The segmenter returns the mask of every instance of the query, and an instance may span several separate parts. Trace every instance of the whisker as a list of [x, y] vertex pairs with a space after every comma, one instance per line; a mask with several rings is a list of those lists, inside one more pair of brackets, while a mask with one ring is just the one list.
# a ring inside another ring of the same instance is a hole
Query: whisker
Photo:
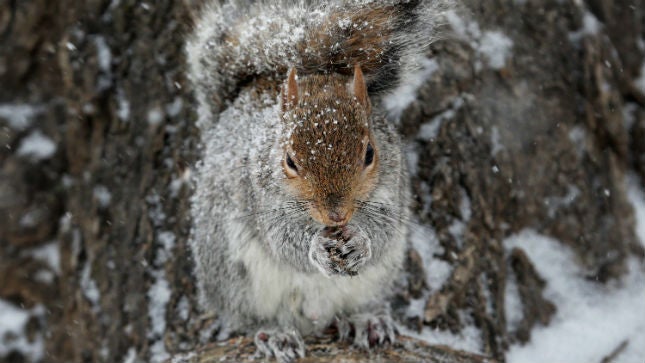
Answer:
[[392, 206], [386, 203], [367, 201], [363, 201], [357, 200], [357, 207], [368, 217], [378, 222], [386, 224], [394, 228], [401, 229], [401, 224], [414, 225], [418, 224], [411, 216], [396, 212], [396, 209], [387, 206]]
[[386, 211], [368, 206], [362, 206], [361, 209], [365, 215], [377, 221], [389, 224], [393, 226], [400, 223], [400, 220]]
[[306, 212], [306, 204], [300, 201], [288, 201], [277, 207], [266, 209], [260, 209], [244, 215], [233, 218], [234, 219], [241, 219], [257, 217], [269, 216], [274, 215], [273, 219], [277, 216], [280, 216], [281, 212], [297, 213]]
[[[359, 201], [365, 204], [361, 205], [365, 207], [369, 207], [372, 209], [376, 208], [380, 210], [384, 208], [390, 212], [394, 213], [395, 208], [399, 208], [394, 206], [390, 204], [378, 202], [367, 202]], [[402, 221], [411, 224], [419, 224], [414, 218], [412, 214], [410, 213], [406, 215], [399, 213], [398, 216]]]

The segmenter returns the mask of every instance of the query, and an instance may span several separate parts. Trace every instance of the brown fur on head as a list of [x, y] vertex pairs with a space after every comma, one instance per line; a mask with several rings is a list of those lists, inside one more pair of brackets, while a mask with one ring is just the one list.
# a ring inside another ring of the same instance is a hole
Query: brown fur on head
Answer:
[[306, 201], [311, 217], [319, 222], [328, 226], [342, 226], [348, 223], [354, 212], [356, 201], [366, 198], [376, 185], [378, 178], [378, 149], [370, 128], [370, 115], [371, 107], [360, 66], [355, 66], [353, 79], [338, 74], [326, 75], [311, 75], [297, 81], [295, 70], [291, 69], [282, 90], [282, 111], [286, 129], [291, 131], [284, 141], [283, 167], [287, 182], [298, 199]]
[[353, 79], [338, 74], [322, 75], [311, 75], [296, 81], [295, 69], [291, 69], [282, 90], [282, 111], [286, 128], [291, 131], [284, 143], [283, 169], [290, 189], [298, 199], [306, 201], [312, 218], [328, 226], [341, 226], [348, 223], [354, 212], [356, 201], [366, 198], [375, 187], [378, 180], [378, 147], [372, 134], [370, 118], [371, 107], [360, 66], [355, 66]]

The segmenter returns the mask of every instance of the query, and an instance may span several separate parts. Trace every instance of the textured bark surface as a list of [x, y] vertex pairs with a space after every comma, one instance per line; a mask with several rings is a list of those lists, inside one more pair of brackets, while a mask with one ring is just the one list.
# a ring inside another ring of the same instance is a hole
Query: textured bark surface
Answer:
[[[403, 133], [410, 138], [419, 155], [419, 172], [415, 181], [417, 196], [431, 190], [431, 201], [418, 200], [419, 217], [434, 226], [445, 252], [443, 258], [453, 264], [454, 256], [468, 256], [467, 248], [475, 248], [475, 261], [466, 264], [467, 278], [455, 272], [438, 293], [431, 296], [424, 320], [426, 324], [458, 330], [461, 324], [459, 311], [467, 311], [482, 330], [485, 352], [501, 359], [508, 343], [530, 340], [530, 330], [537, 323], [547, 325], [555, 308], [540, 295], [543, 283], [522, 251], [505, 252], [500, 243], [502, 239], [524, 228], [531, 228], [562, 241], [575, 251], [579, 263], [586, 269], [588, 277], [602, 282], [619, 277], [625, 270], [626, 255], [643, 253], [635, 240], [631, 207], [625, 200], [624, 176], [631, 163], [638, 168], [642, 163], [641, 139], [643, 96], [631, 83], [643, 59], [634, 51], [643, 22], [643, 3], [617, 2], [622, 5], [588, 4], [596, 17], [609, 22], [595, 34], [581, 35], [576, 42], [570, 38], [582, 29], [584, 4], [572, 2], [540, 1], [521, 4], [506, 1], [466, 2], [465, 7], [482, 30], [500, 31], [513, 41], [512, 56], [501, 69], [493, 70], [480, 67], [486, 60], [478, 51], [478, 35], [448, 39], [434, 46], [433, 54], [440, 68], [420, 90], [420, 98], [403, 115]], [[516, 331], [509, 331], [504, 319], [505, 282], [511, 277], [519, 283], [524, 319]], [[446, 111], [455, 115], [438, 124], [435, 138], [420, 140], [417, 135], [423, 121], [433, 122]], [[463, 245], [459, 245], [451, 228], [457, 220], [464, 224]], [[611, 11], [627, 7], [628, 3], [635, 7], [624, 22]], [[471, 203], [472, 216], [461, 216], [460, 207], [464, 194]], [[636, 119], [631, 125], [624, 117]], [[633, 29], [625, 29], [626, 24], [633, 24]], [[492, 312], [485, 306], [492, 303]]]
[[[324, 337], [315, 339], [306, 339], [308, 356], [298, 360], [299, 363], [331, 363], [340, 361], [349, 363], [388, 362], [400, 362], [475, 363], [494, 363], [496, 362], [483, 356], [454, 350], [446, 346], [431, 346], [426, 343], [406, 337], [402, 337], [393, 345], [378, 349], [368, 354], [344, 344], [339, 344], [333, 339]], [[256, 355], [254, 345], [251, 339], [245, 338], [237, 338], [219, 343], [212, 343], [202, 347], [197, 351], [173, 357], [173, 363], [239, 362], [240, 363], [257, 362], [260, 357]]]
[[[194, 291], [186, 242], [189, 230], [187, 168], [195, 159], [196, 139], [190, 96], [184, 77], [183, 37], [189, 20], [185, 4], [175, 1], [140, 2], [132, 1], [34, 1], [3, 1], [0, 5], [0, 31], [3, 40], [0, 49], [0, 101], [6, 107], [13, 105], [29, 107], [33, 115], [26, 115], [24, 127], [10, 127], [19, 110], [1, 120], [2, 131], [0, 205], [0, 296], [26, 309], [42, 303], [47, 313], [32, 317], [33, 338], [45, 338], [45, 361], [74, 362], [122, 362], [129, 350], [146, 362], [153, 343], [162, 340], [170, 350], [195, 345], [195, 332], [188, 330], [188, 321], [194, 314]], [[165, 313], [166, 325], [156, 330], [149, 321], [150, 295], [162, 275], [171, 291]], [[18, 152], [22, 141], [37, 129], [57, 144], [52, 157], [35, 160]], [[52, 268], [34, 256], [40, 246], [52, 244], [59, 249], [60, 263]], [[50, 271], [56, 277], [46, 284], [36, 277], [40, 270]], [[181, 303], [187, 305], [188, 317], [174, 311]], [[6, 361], [21, 361], [18, 353], [7, 356]], [[174, 241], [174, 248], [165, 250], [161, 243]]]
[[[248, 353], [248, 343], [232, 354], [229, 346], [205, 345], [216, 333], [212, 317], [200, 316], [196, 305], [192, 266], [186, 242], [189, 231], [190, 169], [199, 154], [193, 99], [185, 78], [183, 43], [197, 5], [188, 1], [86, 1], [0, 0], [0, 298], [31, 314], [25, 332], [29, 342], [43, 341], [41, 360], [15, 350], [0, 358], [0, 362], [73, 362], [160, 361], [174, 354], [194, 352], [191, 362], [217, 361], [220, 355]], [[502, 239], [527, 227], [556, 238], [570, 247], [589, 278], [602, 283], [620, 277], [626, 270], [626, 257], [644, 254], [634, 235], [634, 216], [623, 189], [626, 171], [634, 169], [645, 183], [645, 95], [632, 82], [640, 74], [644, 53], [638, 42], [645, 34], [645, 1], [465, 0], [459, 14], [469, 24], [478, 23], [478, 32], [448, 35], [428, 51], [439, 67], [419, 89], [419, 98], [404, 111], [400, 129], [418, 162], [413, 179], [418, 222], [434, 227], [444, 253], [437, 257], [454, 267], [443, 286], [430, 286], [423, 278], [424, 267], [414, 250], [409, 254], [409, 287], [398, 299], [400, 304], [429, 292], [424, 316], [408, 317], [404, 323], [415, 328], [424, 326], [457, 332], [472, 322], [481, 330], [483, 354], [503, 362], [509, 343], [529, 341], [534, 325], [547, 325], [557, 308], [541, 295], [545, 284], [522, 249], [504, 250]], [[461, 362], [481, 362], [480, 356], [406, 340], [378, 356], [386, 362], [400, 354]], [[481, 52], [482, 32], [497, 30], [513, 41], [509, 59], [499, 68], [486, 67], [486, 55]], [[505, 320], [504, 294], [508, 279], [517, 282], [524, 318], [518, 327], [509, 327]], [[55, 151], [43, 154], [28, 151], [27, 142], [42, 135], [55, 144]], [[321, 361], [336, 344], [319, 340], [310, 344], [311, 361]], [[582, 33], [586, 10], [602, 22], [596, 33]], [[348, 361], [370, 358], [345, 349]], [[432, 122], [436, 132], [429, 136], [418, 131]], [[59, 259], [47, 259], [56, 250]]]

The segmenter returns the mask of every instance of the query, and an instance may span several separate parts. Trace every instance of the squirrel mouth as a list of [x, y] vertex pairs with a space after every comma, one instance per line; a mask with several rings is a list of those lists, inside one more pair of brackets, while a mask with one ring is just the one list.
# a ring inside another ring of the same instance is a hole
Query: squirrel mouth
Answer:
[[349, 206], [339, 205], [338, 200], [341, 200], [345, 198], [336, 197], [334, 202], [329, 205], [322, 202], [314, 202], [309, 205], [309, 213], [312, 218], [318, 222], [329, 228], [337, 227], [342, 228], [346, 227], [351, 220], [354, 212], [353, 206]]

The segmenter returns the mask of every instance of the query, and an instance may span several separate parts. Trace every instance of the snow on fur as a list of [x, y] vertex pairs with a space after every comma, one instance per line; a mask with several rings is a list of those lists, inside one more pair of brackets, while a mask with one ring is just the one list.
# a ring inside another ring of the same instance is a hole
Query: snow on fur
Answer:
[[[404, 1], [392, 1], [355, 0], [351, 1], [316, 2], [311, 5], [305, 5], [306, 1], [287, 1], [269, 6], [261, 3], [249, 5], [247, 1], [235, 1], [222, 5], [213, 5], [213, 11], [205, 11], [192, 39], [188, 42], [187, 51], [191, 80], [196, 87], [201, 119], [199, 125], [204, 129], [216, 117], [240, 84], [252, 78], [262, 76], [280, 80], [285, 77], [288, 68], [294, 66], [301, 70], [314, 72], [337, 71], [351, 71], [354, 64], [360, 63], [369, 83], [377, 87], [398, 72], [408, 74], [407, 70], [418, 67], [419, 52], [437, 37], [436, 33], [444, 11], [450, 4], [449, 0], [423, 2], [419, 5]], [[365, 15], [374, 9], [381, 9], [386, 16]], [[375, 43], [375, 39], [383, 40], [378, 49], [368, 45]], [[405, 13], [395, 7], [412, 9]], [[371, 24], [368, 19], [376, 19]]]

